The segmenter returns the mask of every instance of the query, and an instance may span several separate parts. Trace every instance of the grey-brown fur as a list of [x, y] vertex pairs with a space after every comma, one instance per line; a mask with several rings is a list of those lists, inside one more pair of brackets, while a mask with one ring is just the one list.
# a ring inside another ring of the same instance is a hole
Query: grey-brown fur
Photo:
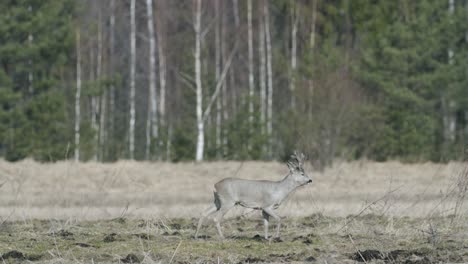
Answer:
[[195, 237], [196, 239], [203, 223], [204, 219], [210, 216], [214, 216], [214, 220], [220, 239], [224, 238], [222, 233], [220, 224], [226, 212], [236, 205], [240, 205], [247, 208], [262, 210], [262, 214], [264, 219], [264, 225], [265, 239], [268, 239], [268, 226], [270, 216], [277, 220], [276, 237], [279, 237], [281, 219], [273, 210], [279, 207], [279, 206], [292, 191], [299, 187], [312, 182], [312, 180], [304, 171], [303, 167], [304, 155], [295, 152], [288, 163], [289, 173], [285, 178], [279, 181], [253, 180], [248, 180], [233, 178], [227, 178], [220, 181], [214, 185], [215, 190], [214, 195], [214, 205], [207, 209], [199, 221]]

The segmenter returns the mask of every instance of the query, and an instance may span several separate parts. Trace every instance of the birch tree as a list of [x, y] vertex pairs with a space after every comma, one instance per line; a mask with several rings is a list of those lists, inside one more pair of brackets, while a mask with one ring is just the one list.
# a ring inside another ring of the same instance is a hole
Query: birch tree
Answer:
[[202, 92], [201, 73], [201, 15], [201, 0], [195, 0], [194, 20], [195, 42], [195, 50], [194, 54], [195, 70], [196, 96], [196, 107], [197, 129], [196, 157], [196, 161], [202, 161], [204, 152], [204, 125], [202, 109], [202, 100], [203, 96]]
[[97, 80], [99, 85], [100, 93], [101, 93], [99, 102], [99, 119], [100, 117], [99, 126], [99, 131], [98, 140], [99, 144], [98, 151], [98, 157], [101, 162], [104, 158], [105, 135], [106, 105], [106, 99], [107, 93], [105, 89], [104, 90], [101, 84], [102, 82], [102, 64], [103, 58], [102, 60], [103, 45], [102, 32], [101, 13], [99, 13], [98, 22], [98, 45], [97, 68]]
[[253, 53], [253, 41], [252, 18], [252, 0], [248, 0], [247, 3], [247, 9], [248, 15], [247, 13], [248, 27], [248, 59], [249, 81], [249, 122], [250, 130], [252, 130], [253, 122], [253, 113], [254, 109], [253, 108], [254, 86], [254, 76]]
[[[220, 77], [221, 69], [221, 48], [220, 17], [220, 5], [219, 0], [215, 0], [215, 79], [217, 83]], [[221, 123], [222, 115], [221, 117], [222, 111], [221, 98], [222, 97], [218, 96], [216, 102], [216, 120], [215, 127], [216, 131], [215, 133], [216, 139], [215, 137], [216, 151], [219, 159], [221, 144]]]
[[294, 109], [296, 104], [295, 101], [295, 93], [296, 79], [297, 57], [297, 41], [298, 19], [298, 14], [299, 10], [298, 7], [298, 3], [294, 0], [292, 4], [291, 15], [292, 24], [291, 37], [291, 60], [290, 81], [291, 103], [291, 108]]
[[266, 66], [265, 43], [265, 32], [264, 15], [263, 10], [264, 0], [260, 0], [261, 5], [259, 9], [260, 10], [259, 19], [259, 28], [258, 32], [259, 32], [258, 36], [259, 42], [258, 50], [260, 59], [259, 71], [260, 79], [259, 81], [260, 85], [260, 110], [261, 130], [262, 134], [265, 134], [266, 116], [267, 116], [266, 111]]
[[[159, 10], [164, 10], [164, 6], [160, 6], [156, 10], [157, 13], [159, 11], [159, 16], [156, 12], [156, 19], [157, 41], [158, 54], [159, 68], [159, 79], [160, 83], [159, 92], [160, 90], [159, 97], [159, 120], [160, 127], [166, 126], [166, 93], [166, 58], [164, 46], [164, 42], [165, 36], [163, 28], [163, 24], [162, 13], [164, 13]], [[168, 133], [166, 145], [168, 145], [171, 137], [169, 135], [169, 126], [168, 129]], [[162, 137], [159, 137], [159, 145], [161, 148], [163, 144]], [[161, 5], [165, 1], [160, 1]]]
[[109, 126], [108, 132], [113, 139], [115, 130], [114, 119], [115, 121], [115, 83], [114, 85], [115, 79], [115, 68], [114, 63], [115, 63], [114, 59], [115, 53], [115, 0], [110, 0], [110, 6], [109, 29], [109, 74], [112, 78], [112, 81], [110, 82], [109, 109], [109, 116], [108, 114]]
[[[445, 109], [445, 118], [444, 116], [445, 124], [445, 136], [447, 141], [452, 142], [455, 140], [456, 120], [455, 116], [452, 112], [455, 107], [455, 103], [453, 100], [449, 99], [445, 92], [443, 100], [443, 106]], [[450, 17], [454, 17], [455, 7], [455, 0], [448, 0], [448, 10]], [[453, 65], [455, 52], [454, 54], [453, 47], [449, 47], [448, 52], [448, 61], [449, 65]]]
[[155, 39], [154, 30], [153, 7], [152, 0], [146, 0], [147, 16], [147, 20], [148, 34], [150, 54], [149, 57], [149, 95], [150, 109], [147, 124], [147, 131], [146, 135], [147, 139], [146, 146], [146, 159], [150, 159], [151, 145], [151, 138], [158, 138], [157, 108], [156, 80], [156, 56]]
[[[312, 13], [311, 24], [310, 43], [309, 41], [310, 48], [310, 52], [312, 59], [313, 57], [313, 52], [315, 48], [316, 23], [317, 11], [317, 5], [319, 0], [312, 0]], [[313, 76], [310, 76], [308, 82], [310, 99], [309, 99], [308, 116], [309, 120], [312, 120], [312, 116], [313, 112], [311, 103], [312, 105], [313, 100], [312, 100], [314, 92], [314, 83]]]
[[[29, 91], [32, 95], [33, 91], [33, 66], [32, 59], [30, 58], [28, 59], [29, 69], [28, 75], [29, 87]], [[30, 31], [28, 34], [28, 42], [29, 46], [31, 46], [33, 42], [34, 38], [32, 33]], [[32, 7], [30, 4], [28, 7], [28, 10], [32, 17]]]
[[197, 133], [196, 154], [195, 152], [196, 161], [202, 161], [204, 154], [204, 124], [210, 115], [211, 110], [218, 97], [227, 73], [230, 67], [234, 55], [237, 49], [237, 42], [235, 43], [233, 48], [223, 67], [223, 70], [219, 79], [216, 84], [214, 92], [210, 98], [208, 103], [204, 111], [202, 101], [203, 93], [201, 79], [201, 40], [202, 36], [201, 25], [201, 0], [196, 0], [194, 3], [194, 20], [195, 44], [194, 58], [195, 68], [195, 81], [196, 103]]
[[80, 160], [80, 123], [81, 119], [80, 112], [80, 108], [81, 86], [81, 62], [80, 39], [80, 32], [78, 28], [76, 31], [76, 83], [75, 106], [75, 128], [74, 126], [75, 134], [75, 142], [74, 157], [76, 163]]
[[[90, 98], [91, 102], [91, 106], [90, 104], [91, 110], [90, 109], [91, 117], [91, 127], [93, 131], [94, 135], [93, 140], [93, 147], [92, 160], [97, 161], [98, 141], [98, 137], [99, 129], [97, 121], [98, 109], [98, 102], [96, 94], [95, 96], [95, 91], [93, 91]], [[90, 42], [89, 65], [90, 63], [89, 72], [89, 82], [92, 83], [96, 81], [95, 74], [95, 60], [94, 45], [94, 41], [91, 40]]]
[[136, 119], [135, 112], [135, 81], [136, 59], [136, 42], [135, 7], [135, 0], [131, 0], [130, 7], [130, 25], [131, 29], [130, 36], [130, 91], [129, 95], [130, 107], [129, 130], [129, 155], [130, 159], [134, 159], [135, 141], [135, 117]]
[[[221, 46], [221, 53], [223, 64], [225, 64], [228, 59], [227, 48], [228, 48], [227, 17], [227, 13], [225, 9], [225, 5], [223, 3], [223, 11], [221, 27], [221, 35], [222, 39]], [[218, 81], [222, 82], [222, 94], [221, 92], [222, 109], [223, 121], [225, 125], [228, 121], [229, 117], [227, 104], [228, 94], [227, 92], [228, 88], [228, 84], [224, 77], [223, 79]], [[221, 127], [222, 133], [222, 150], [223, 156], [227, 156], [227, 146], [228, 142], [227, 127]]]
[[265, 23], [266, 50], [267, 64], [268, 91], [267, 104], [267, 132], [269, 144], [268, 149], [268, 154], [271, 158], [272, 154], [272, 145], [273, 141], [272, 134], [273, 107], [273, 83], [272, 62], [272, 58], [271, 37], [269, 21], [269, 8], [268, 1], [265, 1], [263, 6]]

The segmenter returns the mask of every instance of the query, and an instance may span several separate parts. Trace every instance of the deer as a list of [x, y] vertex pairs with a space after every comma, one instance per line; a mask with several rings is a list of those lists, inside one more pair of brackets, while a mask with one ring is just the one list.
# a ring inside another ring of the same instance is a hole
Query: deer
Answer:
[[305, 158], [305, 154], [294, 152], [287, 164], [289, 172], [281, 181], [255, 180], [250, 180], [235, 178], [226, 178], [214, 184], [214, 204], [205, 211], [199, 220], [196, 232], [194, 236], [196, 240], [205, 219], [212, 216], [220, 239], [225, 240], [221, 228], [221, 222], [225, 214], [234, 206], [239, 205], [243, 207], [262, 211], [264, 226], [264, 237], [267, 241], [270, 216], [277, 221], [275, 239], [279, 239], [280, 235], [281, 218], [274, 210], [278, 208], [281, 204], [293, 191], [302, 186], [312, 183], [312, 178], [307, 175], [304, 171], [303, 165]]

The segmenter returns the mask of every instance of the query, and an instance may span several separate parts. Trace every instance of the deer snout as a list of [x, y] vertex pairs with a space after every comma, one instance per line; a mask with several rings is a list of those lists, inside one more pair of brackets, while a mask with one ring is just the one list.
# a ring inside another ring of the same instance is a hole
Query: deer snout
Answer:
[[312, 183], [312, 179], [309, 179], [307, 183]]

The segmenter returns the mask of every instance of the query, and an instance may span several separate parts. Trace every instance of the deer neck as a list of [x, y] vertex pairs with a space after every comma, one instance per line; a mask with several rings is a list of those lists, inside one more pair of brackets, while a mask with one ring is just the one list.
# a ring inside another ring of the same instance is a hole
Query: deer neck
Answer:
[[291, 174], [288, 174], [284, 179], [279, 182], [279, 185], [282, 190], [284, 190], [284, 191], [286, 195], [290, 193], [296, 189], [298, 187], [299, 187], [297, 183], [292, 179]]

